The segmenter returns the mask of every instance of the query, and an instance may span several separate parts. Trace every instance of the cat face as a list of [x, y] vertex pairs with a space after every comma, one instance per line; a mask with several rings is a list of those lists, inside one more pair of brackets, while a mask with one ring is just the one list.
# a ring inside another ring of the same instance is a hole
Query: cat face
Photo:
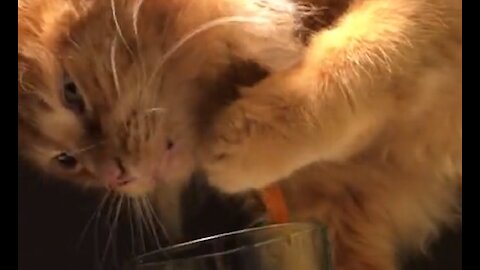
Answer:
[[[154, 188], [158, 182], [184, 178], [191, 173], [195, 165], [196, 148], [204, 125], [210, 121], [216, 110], [232, 100], [239, 85], [255, 83], [268, 74], [258, 69], [260, 65], [271, 71], [289, 66], [299, 58], [300, 40], [293, 37], [297, 27], [287, 0], [225, 1], [209, 0], [195, 1], [183, 0], [161, 1], [117, 0], [113, 1], [97, 0], [24, 0], [19, 2], [18, 43], [19, 151], [34, 165], [50, 174], [89, 186], [104, 187], [133, 196], [144, 195]], [[236, 65], [237, 59], [253, 61], [255, 65]], [[246, 17], [253, 15], [252, 23], [248, 25]], [[271, 2], [274, 9], [265, 4]], [[284, 9], [278, 9], [280, 1]], [[259, 21], [257, 13], [263, 16]]]
[[104, 187], [133, 196], [144, 194], [152, 190], [156, 182], [176, 177], [191, 170], [190, 131], [192, 123], [189, 109], [197, 98], [191, 78], [199, 78], [194, 68], [185, 68], [185, 62], [191, 64], [190, 54], [186, 53], [171, 56], [171, 61], [164, 61], [167, 49], [181, 33], [171, 24], [176, 24], [176, 14], [169, 7], [150, 1], [139, 6], [140, 1], [50, 1], [29, 1], [23, 8], [19, 2], [18, 96], [19, 130], [20, 150], [35, 165], [48, 173], [86, 185]]

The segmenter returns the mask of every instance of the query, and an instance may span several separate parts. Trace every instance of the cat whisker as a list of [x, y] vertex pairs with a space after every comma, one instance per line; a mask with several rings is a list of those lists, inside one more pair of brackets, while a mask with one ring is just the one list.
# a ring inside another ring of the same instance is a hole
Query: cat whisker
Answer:
[[[132, 23], [133, 29], [134, 34], [137, 46], [137, 50], [138, 49], [140, 48], [140, 43], [138, 25], [138, 16], [143, 5], [144, 1], [145, 0], [139, 0], [135, 5], [133, 9]], [[140, 50], [137, 51], [140, 52]]]
[[[106, 215], [104, 215], [104, 224], [108, 229], [109, 234], [108, 235], [107, 239], [107, 243], [111, 233], [113, 225], [111, 219], [112, 221], [112, 213], [114, 209], [115, 204], [118, 197], [118, 195], [112, 192], [113, 196], [111, 198]], [[95, 239], [96, 243], [96, 254], [99, 265], [100, 270], [101, 269], [104, 262], [105, 256], [105, 252], [102, 256], [101, 253], [98, 238], [98, 231]], [[107, 244], [106, 243], [105, 247], [109, 246]], [[106, 247], [105, 250], [106, 252]]]
[[145, 232], [148, 233], [153, 233], [149, 230], [151, 230], [147, 221], [146, 216], [145, 210], [142, 203], [142, 199], [138, 199], [138, 203], [140, 216], [141, 218], [142, 224], [146, 230]]
[[[142, 6], [143, 6], [144, 0], [139, 0], [135, 5], [133, 9], [132, 23], [135, 40], [136, 45], [137, 49], [137, 54], [141, 71], [141, 77], [144, 84], [145, 82], [147, 77], [146, 73], [146, 69], [142, 54], [141, 53], [141, 47], [139, 35], [138, 24], [138, 16]], [[141, 92], [143, 91], [138, 91]]]
[[94, 252], [96, 259], [96, 263], [97, 269], [101, 269], [101, 262], [99, 244], [99, 226], [102, 212], [106, 205], [108, 200], [114, 200], [114, 196], [109, 196], [113, 194], [114, 193], [108, 192], [107, 195], [108, 195], [100, 210], [96, 213], [95, 218], [94, 240]]
[[133, 199], [129, 198], [127, 200], [127, 213], [129, 221], [130, 228], [130, 232], [132, 252], [133, 256], [136, 256], [136, 249], [134, 233], [133, 211], [132, 206], [132, 200]]
[[121, 195], [117, 202], [114, 218], [112, 225], [110, 228], [108, 238], [106, 244], [104, 253], [102, 258], [102, 262], [104, 262], [105, 261], [108, 250], [109, 247], [113, 237], [118, 225], [118, 220], [120, 215], [122, 203], [123, 203], [124, 197], [125, 196]]
[[105, 222], [108, 227], [109, 225], [110, 229], [112, 225], [111, 223], [112, 217], [112, 213], [115, 207], [114, 207], [116, 200], [118, 197], [117, 193], [116, 195], [115, 193], [110, 203], [108, 209]]
[[123, 34], [123, 32], [120, 26], [119, 20], [118, 20], [116, 7], [115, 2], [115, 0], [112, 0], [110, 1], [111, 5], [111, 9], [114, 22], [118, 35], [129, 52], [133, 57], [133, 52], [129, 46], [126, 39]]
[[137, 2], [133, 9], [133, 13], [132, 20], [134, 34], [138, 43], [139, 40], [138, 37], [138, 15], [141, 8], [144, 2], [145, 1], [141, 0]]
[[[157, 71], [155, 71], [151, 77], [148, 77], [144, 63], [140, 58], [143, 69], [142, 72], [143, 77], [142, 80], [142, 86], [139, 88], [138, 95], [141, 100], [145, 91], [150, 85], [156, 75]], [[172, 22], [172, 18], [168, 18], [164, 23], [162, 33], [159, 34], [160, 37], [163, 37], [162, 41], [158, 45], [162, 51], [166, 45], [165, 44], [167, 40], [168, 33], [166, 32], [170, 29]], [[153, 91], [155, 92], [150, 92], [148, 96], [149, 100], [153, 100], [153, 101], [157, 100], [158, 91]], [[161, 72], [157, 78], [160, 82], [159, 89], [162, 89], [163, 84], [164, 80], [164, 76]], [[139, 4], [137, 13], [140, 10], [141, 4]], [[139, 47], [139, 57], [141, 51]], [[137, 46], [139, 46], [139, 42], [137, 42]], [[141, 0], [142, 4], [145, 1]], [[137, 18], [138, 20], [138, 13]]]
[[101, 143], [92, 144], [88, 146], [72, 151], [69, 152], [69, 154], [73, 155], [77, 155], [93, 149], [96, 147], [97, 147], [102, 144], [103, 144], [103, 142], [99, 142]]
[[141, 211], [139, 205], [138, 200], [135, 199], [133, 202], [134, 202], [134, 206], [136, 217], [136, 221], [140, 237], [140, 243], [142, 248], [141, 252], [145, 252], [146, 251], [145, 240], [143, 230], [143, 224], [141, 220], [140, 211]]
[[223, 26], [227, 24], [234, 23], [266, 24], [271, 23], [271, 21], [266, 18], [261, 17], [257, 16], [227, 16], [229, 17], [224, 17], [210, 21], [201, 25], [185, 35], [183, 37], [167, 50], [154, 69], [147, 83], [146, 87], [148, 88], [152, 82], [158, 72], [169, 59], [184, 45], [191, 39], [202, 33], [219, 26]]
[[161, 248], [161, 244], [160, 244], [159, 240], [155, 226], [154, 221], [153, 223], [153, 218], [152, 214], [153, 214], [147, 204], [147, 200], [148, 199], [144, 198], [142, 200], [143, 207], [144, 207], [148, 223], [151, 229], [155, 242], [155, 243], [157, 246], [157, 248]]
[[[141, 52], [140, 45], [140, 40], [138, 36], [138, 15], [141, 7], [144, 1], [140, 1], [134, 8], [132, 22], [133, 20], [133, 28], [137, 49], [137, 55], [140, 65], [141, 72], [144, 82], [146, 79], [146, 74], [145, 65], [143, 59], [140, 52]], [[133, 59], [135, 57], [132, 49], [129, 45], [124, 35], [119, 22], [116, 9], [115, 0], [110, 0], [111, 5], [112, 15], [117, 33], [128, 52]], [[112, 70], [114, 74], [115, 86], [118, 90], [119, 86], [118, 76], [115, 66], [115, 60], [113, 51], [111, 53]]]
[[109, 192], [104, 195], [99, 204], [96, 208], [91, 217], [90, 217], [81, 233], [77, 244], [77, 249], [80, 248], [81, 244], [83, 241], [89, 228], [93, 222], [95, 218], [98, 218], [98, 216], [101, 212], [108, 199], [111, 194], [111, 192]]
[[142, 9], [143, 4], [143, 0], [139, 0], [135, 5], [133, 9], [132, 23], [133, 27], [133, 33], [137, 42], [137, 46], [139, 41], [138, 36], [138, 15], [140, 12], [141, 7]]
[[170, 237], [166, 229], [166, 228], [159, 218], [155, 211], [153, 206], [150, 201], [147, 201], [147, 205], [149, 208], [154, 218], [154, 219], [160, 228], [162, 232], [164, 238], [167, 240], [168, 244], [172, 244], [171, 238]]
[[116, 91], [118, 96], [120, 96], [120, 86], [118, 74], [117, 70], [116, 59], [117, 37], [114, 37], [113, 41], [112, 39], [110, 54], [110, 59], [113, 77], [114, 81], [115, 91]]

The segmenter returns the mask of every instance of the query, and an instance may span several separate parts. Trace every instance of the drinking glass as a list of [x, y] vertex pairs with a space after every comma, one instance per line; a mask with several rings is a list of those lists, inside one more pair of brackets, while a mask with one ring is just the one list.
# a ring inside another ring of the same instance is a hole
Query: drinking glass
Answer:
[[329, 243], [325, 227], [319, 224], [311, 223], [287, 223], [246, 229], [199, 239], [158, 250], [142, 255], [136, 258], [129, 269], [140, 270], [328, 270], [332, 269]]

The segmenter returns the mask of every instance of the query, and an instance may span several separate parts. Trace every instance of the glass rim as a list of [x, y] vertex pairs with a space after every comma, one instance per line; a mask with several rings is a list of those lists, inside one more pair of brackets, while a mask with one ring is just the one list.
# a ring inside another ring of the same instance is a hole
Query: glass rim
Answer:
[[260, 231], [282, 228], [286, 228], [291, 227], [295, 228], [299, 227], [302, 228], [291, 233], [295, 234], [309, 232], [316, 230], [320, 230], [324, 235], [326, 231], [326, 226], [320, 223], [312, 222], [289, 222], [287, 223], [273, 224], [262, 226], [242, 229], [200, 238], [172, 245], [164, 248], [160, 248], [140, 255], [135, 257], [132, 262], [136, 265], [141, 266], [160, 266], [167, 263], [178, 263], [184, 261], [193, 261], [207, 258], [232, 254], [248, 248], [257, 248], [261, 246], [268, 245], [292, 236], [292, 234], [287, 234], [257, 242], [250, 245], [245, 245], [218, 252], [205, 254], [201, 254], [185, 258], [180, 258], [168, 260], [168, 257], [164, 260], [159, 260], [158, 262], [147, 260], [142, 261], [142, 259], [157, 255], [162, 255], [173, 250], [196, 244], [209, 242], [215, 240], [238, 235], [253, 233]]

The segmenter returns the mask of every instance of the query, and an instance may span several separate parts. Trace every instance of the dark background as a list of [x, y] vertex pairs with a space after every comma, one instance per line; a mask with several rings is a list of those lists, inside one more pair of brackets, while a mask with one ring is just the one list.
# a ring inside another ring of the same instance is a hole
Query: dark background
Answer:
[[[80, 247], [78, 247], [79, 238], [87, 222], [98, 205], [99, 199], [98, 195], [85, 192], [79, 192], [78, 188], [49, 179], [45, 179], [31, 172], [20, 164], [18, 171], [18, 270], [93, 270], [101, 258], [108, 233], [106, 223], [100, 222], [98, 232], [98, 244], [95, 243], [95, 226], [91, 226]], [[440, 240], [435, 242], [429, 257], [424, 256], [411, 259], [403, 269], [409, 270], [457, 270], [462, 269], [461, 256], [461, 233], [444, 232]], [[118, 269], [119, 258], [126, 258], [131, 256], [130, 242], [125, 239], [115, 238], [117, 242], [113, 243], [117, 250], [110, 249], [103, 264], [104, 269]], [[217, 216], [222, 216], [222, 212], [231, 214], [232, 208], [218, 206], [213, 210]], [[124, 228], [125, 220], [120, 220], [118, 235], [129, 235], [129, 231]], [[196, 215], [190, 222], [205, 221], [205, 215]]]

